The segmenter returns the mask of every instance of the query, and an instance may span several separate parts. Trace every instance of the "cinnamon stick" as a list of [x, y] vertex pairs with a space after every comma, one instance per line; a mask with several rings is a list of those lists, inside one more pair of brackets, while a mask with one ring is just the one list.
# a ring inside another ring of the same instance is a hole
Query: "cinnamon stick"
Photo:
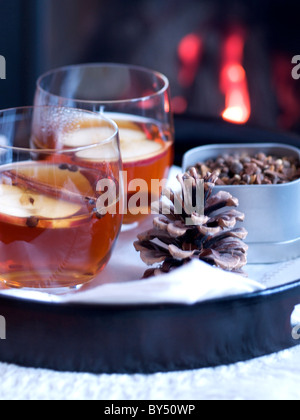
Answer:
[[60, 199], [74, 203], [78, 204], [95, 203], [97, 198], [89, 196], [84, 196], [79, 193], [73, 192], [61, 187], [57, 188], [56, 187], [26, 176], [22, 174], [11, 171], [3, 171], [2, 175], [12, 180], [13, 184], [17, 186], [33, 192], [41, 194], [50, 196], [54, 198]]

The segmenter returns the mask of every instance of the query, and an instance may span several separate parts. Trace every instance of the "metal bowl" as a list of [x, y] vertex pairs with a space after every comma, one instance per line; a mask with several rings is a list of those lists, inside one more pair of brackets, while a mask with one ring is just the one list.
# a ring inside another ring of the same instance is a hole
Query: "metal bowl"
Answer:
[[[239, 200], [239, 210], [245, 213], [246, 218], [242, 225], [250, 232], [246, 241], [249, 246], [248, 262], [256, 264], [263, 264], [281, 262], [300, 257], [300, 178], [296, 181], [277, 185], [241, 185], [219, 186], [215, 187], [214, 194], [221, 190], [227, 191]], [[200, 162], [204, 162], [209, 159], [214, 159], [224, 154], [245, 153], [252, 155], [260, 152], [280, 158], [285, 157], [297, 157], [300, 161], [300, 152], [298, 148], [281, 144], [265, 143], [260, 144], [236, 144], [203, 146], [191, 150], [184, 155], [183, 162], [183, 172]]]

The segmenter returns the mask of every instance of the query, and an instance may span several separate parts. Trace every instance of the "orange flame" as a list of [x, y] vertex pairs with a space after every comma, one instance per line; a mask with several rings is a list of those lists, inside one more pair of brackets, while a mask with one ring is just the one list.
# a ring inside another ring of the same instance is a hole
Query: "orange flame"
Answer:
[[200, 63], [202, 55], [203, 49], [203, 42], [202, 38], [198, 35], [194, 33], [190, 33], [183, 37], [178, 46], [178, 55], [180, 62], [181, 67], [178, 75], [180, 85], [185, 88], [188, 88], [192, 86], [195, 80]]
[[223, 51], [223, 62], [220, 81], [220, 87], [225, 96], [225, 105], [226, 107], [222, 114], [223, 119], [227, 121], [239, 124], [245, 124], [249, 119], [251, 115], [251, 107], [246, 72], [242, 64], [243, 60], [245, 40], [243, 35], [239, 33], [236, 33], [229, 36], [225, 41]]

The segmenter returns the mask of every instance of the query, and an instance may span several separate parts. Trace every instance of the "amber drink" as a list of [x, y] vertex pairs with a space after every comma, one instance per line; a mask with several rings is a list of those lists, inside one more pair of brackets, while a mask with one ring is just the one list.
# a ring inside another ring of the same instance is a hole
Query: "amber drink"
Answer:
[[[143, 219], [151, 213], [151, 203], [158, 200], [173, 161], [173, 143], [169, 132], [165, 132], [153, 121], [120, 114], [107, 114], [107, 116], [115, 121], [119, 128], [120, 146], [123, 168], [122, 172], [123, 176], [125, 197], [124, 216], [123, 223], [130, 224]], [[37, 149], [43, 149], [51, 147], [60, 148], [66, 151], [73, 148], [86, 147], [86, 140], [95, 141], [103, 134], [97, 120], [87, 114], [76, 121], [76, 125], [80, 130], [69, 129], [58, 137], [55, 132], [50, 132], [47, 137], [41, 136], [37, 129], [32, 141]], [[102, 160], [109, 154], [109, 149], [103, 147], [77, 153], [70, 163], [75, 165], [80, 157], [81, 165], [101, 171]]]
[[151, 203], [158, 200], [162, 189], [168, 177], [170, 168], [173, 163], [173, 143], [171, 133], [165, 131], [154, 121], [142, 119], [134, 119], [127, 116], [114, 115], [110, 114], [110, 117], [118, 124], [120, 133], [120, 144], [125, 182], [126, 204], [126, 212], [124, 216], [124, 224], [130, 224], [141, 220], [151, 213]]
[[[74, 124], [65, 125], [62, 121], [51, 124], [47, 118], [39, 125], [40, 117], [46, 113], [39, 110], [39, 116], [34, 118], [29, 132], [24, 133], [24, 123], [18, 127], [19, 137], [24, 140], [24, 135], [30, 142], [30, 149], [12, 146], [13, 140], [6, 135], [7, 123], [0, 121], [0, 128], [3, 134], [0, 149], [1, 164], [0, 169], [0, 281], [10, 287], [60, 289], [80, 286], [92, 280], [108, 263], [122, 224], [122, 215], [118, 208], [123, 199], [118, 174], [121, 167], [118, 155], [118, 140], [110, 126], [111, 137], [104, 141], [100, 135], [98, 144], [95, 140], [97, 123], [97, 118], [93, 119], [93, 125], [85, 128], [83, 133], [78, 121], [85, 119], [76, 115], [72, 116]], [[116, 186], [115, 195], [109, 205], [117, 210], [102, 208], [98, 205], [101, 192], [98, 187], [100, 181], [109, 177]], [[86, 137], [86, 143], [95, 143], [85, 147], [68, 149], [58, 144], [42, 148], [52, 139], [63, 138], [71, 134]], [[100, 152], [104, 150], [102, 159], [96, 167], [91, 167], [87, 162], [86, 156]], [[19, 119], [28, 120], [32, 111], [28, 110], [19, 113]], [[103, 122], [99, 120], [98, 131], [103, 132]], [[33, 147], [38, 141], [36, 134], [39, 133], [40, 147]]]

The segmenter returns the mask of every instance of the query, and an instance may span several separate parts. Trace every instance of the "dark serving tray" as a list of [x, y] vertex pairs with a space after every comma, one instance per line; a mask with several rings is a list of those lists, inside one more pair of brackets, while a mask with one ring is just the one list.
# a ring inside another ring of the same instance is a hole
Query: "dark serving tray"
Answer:
[[[28, 367], [50, 369], [59, 371], [101, 373], [152, 373], [213, 367], [247, 360], [272, 353], [298, 345], [300, 341], [292, 338], [291, 316], [296, 305], [300, 304], [300, 280], [279, 287], [236, 297], [219, 299], [190, 306], [176, 305], [114, 306], [46, 303], [13, 298], [0, 295], [0, 315], [6, 319], [6, 340], [0, 340], [0, 361]], [[177, 124], [179, 136], [178, 149], [185, 143], [184, 133], [198, 132], [197, 140], [190, 137], [190, 147], [214, 142], [208, 134], [218, 132], [218, 123], [206, 121], [186, 120], [181, 119]], [[245, 127], [237, 127], [240, 142], [247, 142], [254, 132]], [[253, 141], [260, 142], [269, 141], [273, 133], [256, 130]], [[226, 141], [226, 127], [228, 127], [228, 138], [235, 132], [234, 126], [222, 124], [222, 140], [216, 135], [216, 142]], [[294, 145], [300, 141], [297, 137], [284, 135], [280, 142]], [[204, 124], [208, 137], [199, 138]], [[275, 140], [279, 141], [280, 133]]]
[[291, 315], [295, 307], [300, 301], [300, 281], [280, 287], [245, 296], [215, 300], [191, 306], [171, 305], [116, 307], [49, 304], [24, 301], [0, 297], [0, 312], [6, 318], [7, 332], [7, 339], [0, 342], [0, 361], [28, 367], [43, 368], [60, 371], [100, 373], [148, 373], [173, 371], [211, 367], [238, 362], [273, 353], [300, 344], [292, 338]]

